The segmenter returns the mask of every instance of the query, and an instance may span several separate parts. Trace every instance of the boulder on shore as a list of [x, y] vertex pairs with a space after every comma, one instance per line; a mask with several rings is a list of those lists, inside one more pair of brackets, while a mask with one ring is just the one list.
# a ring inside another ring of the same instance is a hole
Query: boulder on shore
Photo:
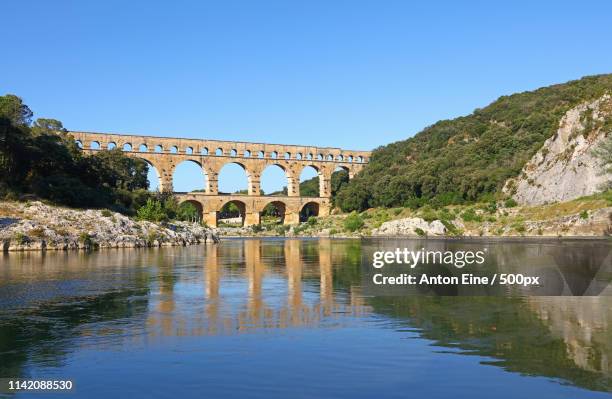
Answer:
[[372, 235], [377, 236], [393, 236], [397, 235], [406, 236], [442, 236], [447, 234], [447, 227], [439, 220], [435, 220], [430, 222], [418, 217], [413, 217], [384, 222], [380, 227], [372, 231]]

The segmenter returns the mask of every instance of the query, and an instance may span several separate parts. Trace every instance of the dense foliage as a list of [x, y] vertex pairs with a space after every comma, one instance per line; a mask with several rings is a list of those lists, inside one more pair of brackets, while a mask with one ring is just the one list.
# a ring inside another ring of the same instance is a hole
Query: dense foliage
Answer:
[[61, 122], [53, 119], [38, 119], [32, 124], [32, 112], [19, 97], [12, 95], [0, 96], [0, 197], [18, 198], [23, 195], [32, 195], [59, 204], [81, 207], [106, 207], [131, 214], [148, 199], [147, 165], [144, 161], [127, 157], [118, 149], [100, 151], [90, 156], [83, 155], [73, 139], [63, 127]]
[[201, 218], [199, 212], [193, 204], [186, 202], [179, 204], [174, 196], [169, 193], [154, 193], [147, 199], [146, 203], [137, 210], [137, 219], [155, 222], [165, 222], [171, 220], [178, 220], [194, 222], [199, 222]]
[[560, 119], [570, 108], [582, 102], [594, 99], [612, 90], [612, 74], [589, 77], [532, 91], [502, 97], [483, 109], [476, 109], [471, 115], [438, 122], [411, 138], [381, 147], [374, 151], [367, 167], [339, 191], [334, 202], [345, 211], [362, 210], [370, 207], [419, 206], [428, 203], [435, 206], [492, 199], [497, 195], [506, 179], [518, 174], [526, 162], [558, 128]]

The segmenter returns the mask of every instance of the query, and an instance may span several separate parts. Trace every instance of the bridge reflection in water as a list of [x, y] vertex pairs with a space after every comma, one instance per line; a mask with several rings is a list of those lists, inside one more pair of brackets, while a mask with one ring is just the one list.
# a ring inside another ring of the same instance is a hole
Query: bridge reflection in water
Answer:
[[[323, 367], [319, 359], [332, 353], [347, 364], [362, 362], [366, 348], [387, 372], [420, 368], [412, 354], [416, 351], [441, 366], [438, 371], [451, 379], [458, 361], [474, 373], [476, 383], [491, 364], [524, 376], [542, 376], [592, 390], [612, 391], [612, 296], [584, 297], [447, 297], [414, 296], [390, 297], [363, 295], [360, 256], [378, 243], [367, 240], [346, 240], [248, 239], [244, 240], [223, 240], [221, 244], [174, 248], [110, 250], [88, 253], [80, 252], [14, 253], [0, 257], [0, 375], [26, 376], [32, 368], [67, 363], [84, 370], [96, 370], [97, 355], [89, 362], [86, 353], [110, 349], [118, 359], [113, 367], [123, 368], [127, 363], [117, 354], [150, 354], [147, 360], [151, 368], [165, 367], [169, 356], [184, 366], [203, 361], [199, 351], [203, 348], [237, 362], [237, 350], [245, 350], [258, 359], [267, 359], [266, 347], [268, 351], [278, 340], [318, 359], [308, 369], [328, 376], [337, 371], [337, 362]], [[595, 255], [608, 247], [606, 242], [512, 242], [489, 244], [489, 254], [494, 267], [511, 267], [513, 258], [526, 263], [544, 262], [544, 257], [568, 252], [591, 257], [576, 264], [597, 264]], [[279, 355], [277, 373], [281, 372], [292, 362]], [[475, 357], [469, 360], [448, 358], [448, 352]], [[469, 248], [473, 243], [451, 242], [454, 249]], [[318, 343], [311, 346], [297, 336]], [[362, 347], [362, 338], [373, 345]]]
[[[241, 333], [257, 329], [272, 329], [292, 327], [319, 327], [325, 318], [327, 324], [351, 316], [361, 316], [371, 312], [371, 308], [366, 305], [359, 286], [353, 285], [346, 289], [335, 291], [333, 285], [333, 264], [341, 264], [344, 252], [333, 253], [330, 240], [324, 239], [317, 241], [285, 240], [282, 246], [269, 244], [259, 240], [246, 240], [226, 241], [220, 246], [209, 245], [202, 260], [201, 277], [194, 276], [189, 282], [176, 281], [163, 273], [172, 273], [171, 268], [159, 267], [159, 286], [156, 292], [151, 293], [152, 300], [151, 309], [147, 316], [148, 337], [163, 336], [191, 336]], [[197, 301], [197, 294], [190, 300], [179, 299], [176, 287], [182, 283], [181, 292], [193, 292], [199, 288], [204, 293], [201, 301]], [[243, 303], [235, 303], [241, 296], [236, 291], [243, 291]], [[198, 312], [193, 308], [201, 305], [202, 309]]]

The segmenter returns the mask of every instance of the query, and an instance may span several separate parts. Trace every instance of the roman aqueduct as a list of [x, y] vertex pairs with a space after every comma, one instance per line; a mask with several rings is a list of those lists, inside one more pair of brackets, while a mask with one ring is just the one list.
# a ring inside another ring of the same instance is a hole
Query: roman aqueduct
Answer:
[[[232, 202], [239, 208], [245, 226], [260, 224], [261, 213], [268, 204], [273, 204], [283, 215], [282, 219], [284, 224], [297, 224], [300, 220], [300, 213], [307, 207], [315, 214], [321, 216], [329, 215], [331, 208], [331, 174], [339, 168], [346, 170], [350, 179], [369, 162], [370, 151], [351, 151], [337, 148], [211, 140], [84, 132], [70, 132], [84, 152], [92, 153], [104, 149], [121, 148], [127, 155], [144, 160], [158, 172], [160, 191], [173, 192], [173, 175], [176, 167], [184, 161], [193, 162], [198, 165], [206, 176], [206, 184], [204, 192], [174, 192], [180, 202], [188, 201], [196, 207], [208, 225], [216, 228], [220, 211], [227, 203]], [[218, 178], [221, 168], [228, 163], [235, 163], [243, 168], [247, 177], [248, 189], [246, 194], [230, 194], [218, 193]], [[287, 196], [261, 195], [260, 178], [264, 169], [272, 165], [278, 166], [284, 171], [287, 181]], [[319, 197], [300, 197], [300, 175], [303, 169], [309, 167], [315, 168], [319, 178]]]

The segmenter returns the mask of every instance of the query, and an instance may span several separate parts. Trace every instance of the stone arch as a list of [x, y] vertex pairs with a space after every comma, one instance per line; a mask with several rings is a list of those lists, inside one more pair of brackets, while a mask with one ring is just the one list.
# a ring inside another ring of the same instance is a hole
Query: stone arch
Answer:
[[169, 152], [173, 154], [177, 154], [178, 152], [178, 147], [175, 145], [174, 145], [170, 147]]
[[209, 151], [207, 147], [203, 147], [200, 151], [200, 155], [209, 155]]
[[[175, 190], [180, 192], [183, 191], [189, 192], [202, 190], [205, 192], [209, 192], [209, 182], [208, 175], [200, 162], [192, 159], [186, 159], [175, 165], [172, 175], [172, 184]], [[195, 181], [199, 173], [199, 182]]]
[[[219, 193], [230, 194], [252, 194], [252, 180], [253, 175], [243, 163], [235, 161], [230, 161], [225, 163], [218, 169], [217, 176], [217, 185]], [[230, 165], [237, 165], [241, 170], [235, 167]], [[260, 188], [257, 186], [257, 195]], [[244, 182], [239, 183], [240, 179]]]
[[249, 158], [247, 157], [251, 157], [251, 151], [247, 149], [247, 150], [244, 151], [243, 156]]
[[279, 158], [278, 157], [278, 152], [276, 151], [272, 151], [270, 154], [270, 158], [275, 159]]
[[215, 155], [218, 156], [222, 156], [224, 153], [223, 149], [220, 147], [215, 150]]
[[147, 179], [149, 183], [149, 188], [148, 186], [149, 191], [162, 191], [163, 182], [162, 181], [160, 171], [151, 161], [147, 159], [142, 157], [137, 157], [147, 163], [148, 168], [148, 172]]
[[238, 151], [235, 149], [231, 149], [230, 152], [230, 156], [235, 157], [238, 155]]
[[319, 203], [314, 201], [310, 201], [303, 205], [300, 210], [299, 214], [299, 218], [300, 222], [304, 222], [308, 220], [308, 218], [312, 216], [316, 217], [319, 216], [320, 209], [320, 205]]
[[95, 150], [100, 150], [101, 148], [100, 142], [95, 140], [90, 142], [90, 149]]
[[122, 149], [123, 151], [130, 152], [133, 150], [132, 145], [130, 142], [127, 142], [123, 144]]
[[258, 158], [263, 159], [265, 156], [265, 152], [260, 150], [258, 153]]
[[310, 185], [303, 188], [309, 191], [302, 192], [301, 195], [307, 197], [317, 197], [322, 196], [321, 193], [325, 193], [327, 191], [325, 189], [326, 179], [322, 170], [316, 165], [308, 163], [304, 165], [300, 172], [299, 178], [299, 182], [300, 186], [305, 182], [313, 178], [318, 178], [317, 190], [314, 193], [310, 192]]
[[277, 163], [272, 163], [265, 166], [260, 175], [260, 183], [261, 191], [265, 195], [287, 195], [292, 190], [289, 190], [291, 183], [291, 179], [287, 170], [285, 167]]
[[284, 155], [284, 159], [287, 160], [291, 159], [291, 153], [289, 152], [285, 152]]
[[202, 203], [196, 200], [188, 199], [179, 202], [179, 205], [187, 204], [191, 204], [192, 205], [196, 208], [197, 214], [198, 215], [197, 220], [194, 220], [194, 222], [198, 222], [202, 221], [204, 213], [203, 211], [204, 209]]
[[189, 155], [193, 154], [193, 147], [189, 146], [185, 148], [185, 153]]
[[154, 147], [154, 152], [158, 153], [162, 153], [163, 151], [163, 146], [160, 144], [159, 144]]
[[83, 149], [83, 143], [79, 140], [75, 140], [75, 143], [79, 149]]
[[143, 144], [140, 144], [139, 148], [139, 152], [148, 152], [148, 148], [146, 144], [145, 143], [141, 143]]
[[[216, 213], [216, 223], [218, 227], [220, 222], [222, 222], [229, 224], [238, 224], [243, 227], [245, 223], [246, 215], [247, 211], [245, 202], [238, 200], [234, 200], [225, 201], [219, 208]], [[240, 218], [239, 223], [236, 223], [238, 218]]]
[[108, 143], [107, 148], [109, 150], [111, 150], [117, 147], [116, 143], [111, 141], [111, 142]]
[[274, 200], [267, 203], [260, 212], [260, 216], [262, 223], [269, 224], [282, 224], [285, 222], [287, 211], [287, 205], [282, 201], [278, 200]]

